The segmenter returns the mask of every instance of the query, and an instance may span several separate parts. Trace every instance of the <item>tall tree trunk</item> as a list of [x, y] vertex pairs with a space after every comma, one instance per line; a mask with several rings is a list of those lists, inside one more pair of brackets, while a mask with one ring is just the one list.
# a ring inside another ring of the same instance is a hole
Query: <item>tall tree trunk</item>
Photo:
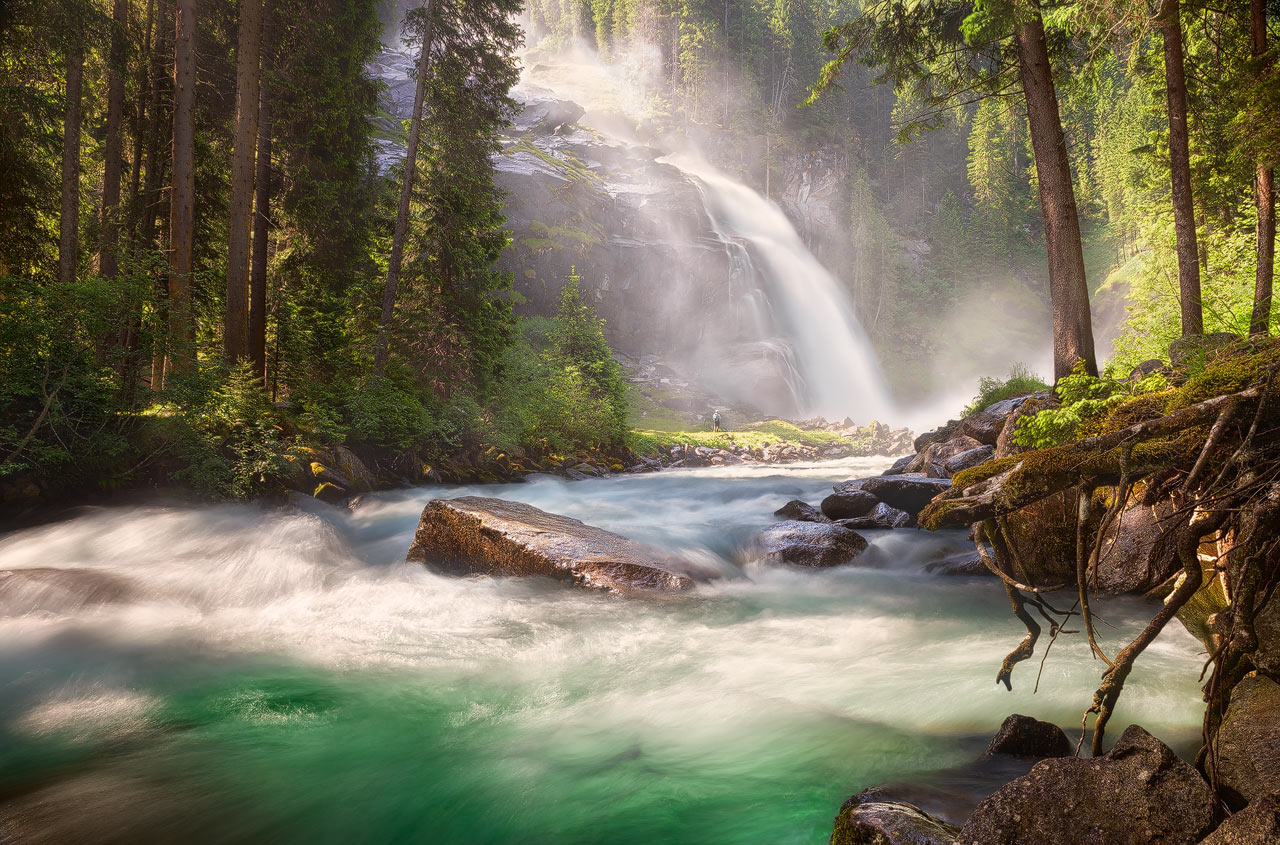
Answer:
[[[1256, 165], [1255, 184], [1255, 200], [1257, 212], [1256, 276], [1254, 301], [1251, 320], [1250, 335], [1268, 336], [1272, 308], [1276, 228], [1276, 195], [1274, 177], [1274, 169], [1260, 160]], [[1251, 0], [1251, 54], [1257, 59], [1266, 52], [1266, 12], [1264, 0]], [[1259, 73], [1265, 72], [1260, 68]]]
[[149, 93], [147, 131], [147, 146], [145, 152], [145, 165], [146, 173], [141, 195], [142, 214], [139, 224], [139, 243], [144, 250], [155, 246], [157, 219], [161, 213], [163, 198], [161, 192], [170, 163], [165, 157], [165, 147], [171, 121], [166, 119], [165, 108], [170, 102], [166, 86], [165, 57], [172, 53], [173, 48], [166, 34], [166, 27], [173, 19], [173, 0], [160, 0], [157, 11], [155, 41], [149, 63]]
[[1052, 312], [1055, 381], [1069, 374], [1077, 362], [1083, 361], [1087, 373], [1097, 374], [1089, 301], [1078, 215], [1067, 149], [1062, 127], [1038, 0], [1029, 0], [1027, 21], [1017, 26], [1015, 37], [1020, 75], [1025, 94], [1046, 239]]
[[133, 129], [134, 143], [131, 167], [129, 202], [135, 228], [141, 213], [140, 197], [142, 168], [146, 147], [147, 106], [151, 98], [153, 80], [149, 69], [153, 60], [152, 56], [153, 44], [153, 30], [155, 14], [155, 0], [148, 0], [143, 33], [143, 45], [140, 59], [137, 63], [137, 87], [136, 108], [133, 117]]
[[1178, 0], [1162, 0], [1157, 20], [1163, 37], [1167, 103], [1169, 124], [1170, 168], [1181, 307], [1182, 336], [1203, 334], [1200, 273], [1189, 163], [1189, 141], [1183, 44]]
[[62, 160], [62, 181], [58, 275], [61, 282], [69, 284], [75, 282], [78, 260], [78, 241], [80, 177], [80, 143], [82, 108], [82, 84], [84, 55], [82, 43], [77, 39], [68, 49], [66, 63], [65, 109]]
[[98, 252], [98, 272], [103, 278], [113, 279], [118, 275], [119, 265], [118, 255], [119, 211], [123, 157], [124, 103], [124, 75], [126, 71], [128, 12], [128, 0], [114, 0], [112, 33], [108, 72], [107, 111], [105, 133], [103, 177]]
[[174, 92], [169, 239], [170, 245], [168, 287], [169, 335], [164, 377], [166, 382], [170, 373], [188, 371], [194, 366], [195, 358], [192, 299], [194, 178], [194, 109], [196, 74], [196, 0], [176, 0], [174, 50]]
[[428, 0], [425, 6], [426, 22], [421, 50], [413, 111], [411, 116], [409, 137], [404, 166], [402, 190], [393, 237], [378, 333], [375, 344], [374, 372], [378, 377], [384, 374], [389, 347], [390, 335], [407, 232], [421, 130], [421, 124], [431, 63], [431, 52], [434, 30], [433, 22], [434, 0]]
[[251, 222], [255, 171], [254, 159], [258, 138], [257, 122], [260, 105], [260, 64], [263, 0], [242, 0], [237, 55], [236, 114], [231, 171], [227, 279], [224, 328], [224, 348], [229, 361], [249, 359], [248, 296]]
[[[258, 126], [255, 206], [253, 220], [253, 247], [250, 276], [249, 333], [249, 356], [253, 364], [255, 374], [266, 383], [266, 284], [270, 230], [271, 166], [271, 118], [270, 93], [265, 83], [261, 86]], [[264, 80], [270, 68], [270, 50], [263, 55], [263, 74]]]

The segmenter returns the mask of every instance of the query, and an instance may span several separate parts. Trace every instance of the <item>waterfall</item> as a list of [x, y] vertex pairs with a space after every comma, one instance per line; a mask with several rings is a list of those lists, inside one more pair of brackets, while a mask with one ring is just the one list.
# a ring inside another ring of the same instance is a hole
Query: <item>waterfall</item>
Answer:
[[791, 347], [795, 378], [791, 379], [797, 406], [803, 414], [819, 414], [835, 420], [847, 415], [861, 421], [887, 418], [894, 408], [875, 353], [857, 317], [849, 294], [811, 252], [782, 211], [756, 191], [699, 161], [680, 155], [664, 158], [698, 184], [715, 231], [730, 252], [744, 245], [756, 271], [753, 275], [772, 316], [775, 332]]

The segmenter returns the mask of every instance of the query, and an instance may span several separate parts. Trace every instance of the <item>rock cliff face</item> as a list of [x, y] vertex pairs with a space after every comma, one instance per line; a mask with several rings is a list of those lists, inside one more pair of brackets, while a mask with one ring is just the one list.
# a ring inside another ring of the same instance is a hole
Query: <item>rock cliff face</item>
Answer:
[[[522, 314], [553, 315], [564, 278], [576, 267], [598, 313], [605, 319], [607, 338], [616, 351], [635, 359], [660, 358], [698, 386], [730, 403], [785, 417], [838, 410], [811, 401], [817, 385], [864, 380], [848, 362], [842, 372], [829, 371], [830, 361], [867, 358], [835, 343], [812, 343], [815, 327], [844, 309], [807, 294], [800, 297], [822, 313], [796, 315], [794, 302], [778, 289], [801, 288], [829, 272], [815, 261], [789, 267], [783, 280], [762, 253], [778, 249], [778, 242], [764, 246], [717, 223], [723, 212], [707, 183], [666, 159], [663, 150], [683, 147], [615, 111], [598, 108], [590, 112], [537, 83], [562, 83], [564, 70], [534, 63], [512, 95], [521, 104], [494, 160], [496, 182], [508, 197], [505, 211], [513, 238], [500, 263], [513, 274]], [[847, 163], [834, 153], [819, 151], [786, 157], [774, 167], [770, 193], [809, 250], [829, 267], [847, 266]], [[389, 116], [408, 117], [413, 99], [412, 58], [389, 48], [369, 68], [387, 87], [383, 102]], [[403, 134], [396, 120], [382, 122], [381, 159], [388, 166], [403, 155]], [[745, 149], [715, 150], [730, 170], [753, 169], [750, 152]], [[862, 421], [882, 415], [884, 408], [869, 402]], [[858, 410], [856, 397], [840, 413]], [[782, 247], [804, 251], [798, 242]]]
[[495, 158], [496, 181], [509, 197], [506, 211], [514, 242], [501, 261], [513, 274], [527, 314], [554, 314], [562, 282], [575, 266], [584, 274], [583, 284], [606, 323], [607, 337], [616, 350], [633, 357], [660, 356], [726, 399], [786, 414], [796, 413], [790, 348], [778, 338], [768, 303], [761, 298], [747, 246], [721, 237], [714, 229], [697, 182], [677, 168], [660, 160], [661, 152], [643, 145], [616, 142], [571, 122], [582, 116], [581, 108], [534, 88], [521, 88], [524, 110], [516, 119], [501, 154]]

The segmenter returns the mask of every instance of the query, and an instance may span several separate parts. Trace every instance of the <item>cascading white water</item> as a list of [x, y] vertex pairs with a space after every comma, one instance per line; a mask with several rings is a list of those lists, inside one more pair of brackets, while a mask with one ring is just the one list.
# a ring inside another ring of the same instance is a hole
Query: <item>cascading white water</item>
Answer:
[[[997, 581], [927, 575], [929, 561], [969, 546], [963, 532], [868, 532], [870, 547], [853, 566], [806, 571], [743, 564], [738, 551], [789, 497], [818, 502], [835, 481], [880, 470], [886, 460], [859, 459], [784, 467], [749, 465], [586, 480], [399, 491], [368, 496], [354, 513], [314, 504], [309, 512], [231, 505], [197, 508], [117, 508], [0, 537], [0, 840], [31, 842], [179, 841], [305, 843], [363, 841], [630, 843], [825, 843], [839, 802], [866, 787], [975, 759], [1002, 719], [1013, 711], [1076, 725], [1101, 671], [1080, 636], [1059, 639], [1034, 695], [1035, 666], [1019, 666], [1012, 693], [993, 683], [994, 668], [1022, 632]], [[467, 494], [508, 497], [585, 520], [720, 568], [727, 577], [680, 599], [620, 598], [529, 579], [448, 578], [402, 562], [426, 499]], [[1146, 652], [1128, 682], [1114, 724], [1136, 722], [1192, 751], [1200, 730], [1198, 641], [1172, 625]], [[1128, 640], [1152, 611], [1132, 601], [1107, 601], [1106, 648]], [[971, 773], [938, 780], [936, 794], [977, 802]]]
[[796, 400], [803, 414], [821, 414], [833, 420], [847, 415], [859, 420], [886, 419], [894, 406], [873, 348], [858, 319], [848, 292], [808, 249], [785, 214], [776, 205], [752, 189], [700, 161], [680, 154], [664, 158], [694, 179], [701, 188], [706, 208], [718, 235], [727, 246], [744, 241], [772, 309], [777, 329], [792, 347], [800, 378]]

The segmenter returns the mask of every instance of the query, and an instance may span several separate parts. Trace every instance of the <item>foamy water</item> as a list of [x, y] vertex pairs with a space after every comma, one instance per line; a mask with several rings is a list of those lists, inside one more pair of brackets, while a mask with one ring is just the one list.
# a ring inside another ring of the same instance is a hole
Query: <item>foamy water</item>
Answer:
[[[924, 563], [964, 547], [963, 535], [875, 532], [863, 565], [813, 572], [743, 566], [740, 549], [790, 497], [818, 501], [835, 481], [880, 468], [866, 460], [782, 468], [736, 467], [584, 481], [405, 491], [371, 497], [352, 514], [316, 505], [307, 511], [239, 506], [107, 509], [0, 539], [0, 569], [73, 569], [84, 575], [0, 588], [0, 814], [0, 839], [244, 841], [629, 842], [820, 842], [842, 798], [867, 786], [964, 763], [1011, 711], [1077, 725], [1101, 670], [1078, 641], [1059, 640], [1033, 697], [1034, 662], [1018, 667], [1013, 694], [993, 683], [1000, 660], [1021, 635], [1000, 588], [991, 579], [928, 577]], [[690, 599], [625, 599], [534, 580], [442, 577], [402, 562], [418, 516], [430, 497], [470, 494], [516, 498], [711, 562], [727, 576]], [[1198, 645], [1180, 629], [1171, 629], [1147, 653], [1128, 685], [1113, 724], [1137, 722], [1174, 741], [1190, 738], [1199, 726]], [[1105, 616], [1125, 634], [1133, 632], [1150, 606], [1113, 601]]]

